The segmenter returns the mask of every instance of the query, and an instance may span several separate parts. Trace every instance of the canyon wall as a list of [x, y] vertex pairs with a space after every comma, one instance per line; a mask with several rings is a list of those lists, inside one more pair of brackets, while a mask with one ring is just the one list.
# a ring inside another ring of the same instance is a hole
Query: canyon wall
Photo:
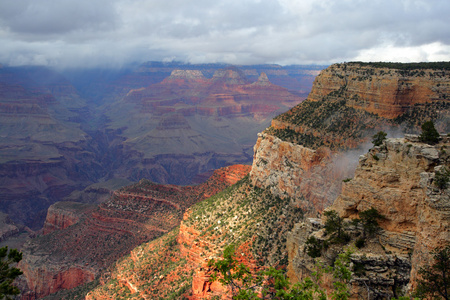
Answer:
[[[405, 138], [388, 139], [381, 146], [375, 147], [360, 157], [354, 178], [343, 183], [342, 193], [328, 210], [336, 210], [344, 220], [358, 219], [358, 213], [374, 208], [386, 218], [379, 222], [381, 230], [373, 240], [352, 254], [352, 263], [361, 265], [365, 268], [355, 275], [355, 293], [367, 294], [366, 287], [370, 288], [370, 297], [398, 297], [399, 293], [404, 293], [415, 287], [419, 268], [430, 265], [433, 261], [431, 253], [434, 249], [443, 247], [450, 241], [450, 188], [440, 189], [432, 183], [437, 171], [450, 167], [448, 151], [450, 144], [446, 135], [441, 143], [434, 146], [418, 142], [417, 136], [409, 136]], [[323, 220], [310, 219], [296, 225], [288, 238], [288, 245], [290, 256], [290, 273], [293, 278], [303, 278], [310, 275], [315, 268], [313, 260], [305, 252], [305, 241], [310, 236], [322, 237], [323, 231]], [[329, 251], [328, 256], [333, 256]]]
[[422, 104], [433, 101], [448, 101], [446, 97], [450, 92], [450, 82], [449, 71], [444, 69], [428, 69], [426, 68], [405, 70], [359, 63], [348, 63], [346, 64], [335, 64], [321, 72], [314, 82], [313, 88], [307, 99], [313, 101], [318, 101], [331, 93], [344, 89], [348, 96], [348, 105], [375, 114], [384, 118], [391, 119], [395, 118], [404, 113], [412, 106], [416, 104]]
[[[390, 139], [381, 147], [375, 147], [367, 153], [363, 146], [377, 130], [418, 131], [424, 120], [434, 119], [441, 133], [449, 126], [449, 102], [446, 88], [448, 75], [446, 70], [417, 72], [402, 73], [391, 68], [383, 72], [373, 65], [347, 64], [331, 66], [326, 72], [334, 75], [317, 77], [311, 97], [273, 121], [271, 126], [259, 135], [255, 147], [251, 174], [233, 186], [188, 208], [179, 228], [156, 240], [135, 248], [128, 257], [121, 259], [109, 274], [102, 277], [100, 286], [88, 294], [87, 299], [113, 299], [120, 295], [139, 298], [170, 297], [190, 297], [195, 300], [229, 296], [224, 288], [209, 281], [214, 271], [207, 263], [210, 259], [220, 257], [224, 248], [230, 244], [238, 245], [237, 256], [253, 270], [270, 266], [287, 268], [292, 281], [311, 274], [315, 262], [305, 254], [305, 241], [311, 235], [326, 240], [320, 213], [335, 201], [334, 207], [348, 222], [361, 211], [373, 207], [387, 217], [379, 224], [383, 230], [351, 255], [355, 274], [352, 291], [370, 297], [399, 297], [414, 285], [418, 267], [428, 261], [431, 247], [443, 245], [448, 239], [448, 191], [436, 190], [432, 183], [436, 171], [448, 162], [448, 141], [444, 139], [439, 146], [427, 146], [414, 140]], [[423, 88], [428, 77], [440, 78], [439, 96], [408, 101], [404, 98], [376, 98], [392, 88], [399, 95], [403, 91], [393, 74], [401, 74], [404, 80], [414, 82], [408, 89], [417, 90], [420, 97], [428, 97]], [[180, 118], [167, 118], [157, 126], [188, 132], [196, 126], [185, 121], [192, 117], [179, 113]], [[244, 95], [216, 93], [209, 104], [233, 107], [246, 99]], [[148, 88], [130, 93], [129, 104], [150, 108], [154, 100]], [[240, 77], [229, 70], [217, 75], [226, 76], [220, 81], [216, 75], [214, 88], [234, 88]], [[324, 262], [330, 266], [347, 245], [337, 244], [329, 247], [322, 255]], [[178, 72], [172, 75], [177, 84], [186, 83], [180, 77], [205, 80], [198, 72]], [[127, 203], [126, 207], [145, 210], [146, 205], [140, 206], [136, 197], [117, 203], [111, 203], [111, 208]], [[191, 97], [178, 104], [178, 109], [190, 101], [195, 102], [199, 98]], [[351, 238], [357, 237], [358, 227], [352, 226]], [[268, 84], [262, 75], [258, 84]], [[372, 73], [378, 77], [376, 81], [370, 77]], [[364, 94], [364, 89], [369, 89], [371, 93]], [[349, 161], [355, 162], [352, 168]]]
[[314, 150], [301, 145], [282, 140], [272, 135], [265, 133], [260, 133], [254, 148], [254, 155], [251, 173], [251, 181], [253, 185], [270, 190], [273, 195], [290, 198], [307, 213], [314, 215], [330, 205], [340, 192], [343, 179], [352, 177], [355, 166], [355, 162], [352, 158], [341, 153], [333, 152], [324, 147]]

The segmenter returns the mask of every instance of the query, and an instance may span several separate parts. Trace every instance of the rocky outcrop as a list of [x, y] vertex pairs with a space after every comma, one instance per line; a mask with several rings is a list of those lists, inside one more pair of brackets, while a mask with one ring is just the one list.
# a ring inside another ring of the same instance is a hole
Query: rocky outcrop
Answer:
[[81, 216], [86, 213], [86, 210], [93, 209], [92, 205], [74, 202], [57, 202], [49, 207], [47, 213], [46, 219], [44, 223], [43, 230], [43, 234], [48, 234], [54, 231], [58, 230], [62, 230], [70, 226], [75, 224], [79, 221]]
[[[433, 146], [418, 142], [411, 137], [386, 140], [383, 145], [371, 149], [368, 153], [361, 156], [354, 178], [343, 183], [342, 192], [330, 208], [337, 211], [346, 221], [357, 218], [359, 212], [374, 208], [386, 218], [378, 223], [382, 230], [371, 244], [356, 251], [352, 256], [353, 263], [361, 268], [356, 274], [354, 281], [356, 285], [354, 292], [367, 296], [367, 288], [371, 298], [375, 296], [384, 297], [398, 297], [398, 290], [405, 292], [415, 286], [419, 268], [428, 265], [432, 262], [431, 253], [433, 249], [445, 246], [450, 239], [450, 214], [449, 189], [439, 190], [433, 183], [435, 172], [445, 166], [449, 167], [447, 150], [450, 146], [447, 140]], [[313, 270], [313, 261], [304, 251], [306, 239], [311, 235], [321, 238], [321, 219], [317, 221], [311, 220], [295, 226], [288, 239], [288, 245], [290, 257], [290, 274], [295, 278], [302, 278]]]
[[314, 149], [325, 146], [335, 151], [339, 151], [356, 148], [363, 143], [368, 141], [369, 137], [379, 130], [397, 132], [416, 133], [420, 132], [420, 127], [425, 121], [434, 120], [437, 128], [442, 132], [450, 132], [450, 111], [449, 90], [450, 74], [445, 63], [440, 69], [432, 64], [425, 64], [414, 69], [414, 65], [390, 64], [377, 64], [350, 63], [332, 65], [321, 73], [315, 80], [312, 91], [306, 100], [285, 113], [278, 116], [274, 119], [268, 132], [284, 140], [299, 144]]

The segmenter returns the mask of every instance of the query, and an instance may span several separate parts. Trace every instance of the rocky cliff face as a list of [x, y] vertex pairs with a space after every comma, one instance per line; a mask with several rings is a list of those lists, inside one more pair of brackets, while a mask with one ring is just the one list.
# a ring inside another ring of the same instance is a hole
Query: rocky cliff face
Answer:
[[342, 180], [352, 176], [355, 167], [355, 163], [350, 157], [340, 153], [332, 152], [326, 148], [320, 148], [315, 150], [296, 144], [285, 141], [266, 133], [258, 134], [258, 139], [254, 148], [254, 156], [251, 174], [251, 182], [256, 186], [270, 190], [272, 194], [281, 197], [289, 197], [307, 213], [314, 214], [321, 211], [330, 204], [330, 201], [334, 200], [340, 192]]
[[379, 67], [375, 64], [349, 63], [332, 65], [321, 73], [315, 80], [313, 87], [308, 99], [286, 113], [275, 118], [269, 132], [284, 140], [294, 142], [313, 149], [324, 146], [334, 150], [339, 150], [355, 148], [379, 130], [400, 131], [411, 133], [417, 133], [424, 122], [431, 119], [435, 121], [437, 128], [442, 132], [450, 132], [450, 110], [449, 91], [450, 73], [444, 65], [441, 69], [428, 69], [424, 67], [416, 69], [396, 69], [397, 64], [387, 64], [389, 68]]
[[[402, 128], [407, 131], [417, 131], [422, 123], [430, 118], [435, 120], [437, 128], [443, 132], [450, 129], [450, 102], [448, 98], [448, 88], [450, 80], [450, 74], [447, 70], [423, 69], [405, 71], [401, 69], [382, 68], [377, 66], [351, 63], [332, 65], [321, 73], [315, 80], [312, 91], [306, 100], [285, 113], [278, 116], [272, 121], [272, 125], [259, 135], [254, 151], [251, 182], [260, 187], [267, 188], [280, 197], [290, 197], [312, 214], [332, 204], [341, 190], [342, 180], [351, 177], [356, 166], [359, 153], [363, 153], [369, 139], [378, 130], [393, 132], [399, 132]], [[405, 99], [398, 89], [407, 83], [408, 87]], [[434, 92], [424, 93], [424, 89]], [[407, 98], [411, 98], [411, 102], [405, 102]]]
[[358, 109], [362, 109], [366, 111], [388, 119], [393, 119], [406, 112], [412, 106], [434, 101], [448, 101], [446, 95], [450, 94], [450, 71], [443, 69], [413, 69], [407, 70], [384, 67], [379, 67], [368, 64], [352, 63], [345, 64], [335, 64], [323, 71], [316, 79], [312, 90], [308, 98], [313, 101], [319, 101], [324, 97], [345, 87], [346, 96], [349, 100], [347, 105]]
[[[358, 271], [354, 281], [356, 286], [354, 291], [366, 295], [369, 288], [371, 297], [381, 296], [398, 297], [400, 289], [405, 292], [416, 284], [417, 272], [420, 267], [428, 265], [432, 262], [431, 253], [434, 248], [446, 246], [450, 238], [449, 188], [443, 190], [436, 187], [433, 182], [436, 172], [442, 168], [450, 166], [448, 152], [450, 145], [447, 137], [439, 144], [433, 146], [417, 142], [417, 137], [410, 136], [406, 138], [389, 139], [381, 146], [372, 148], [369, 152], [361, 156], [354, 178], [343, 184], [342, 192], [330, 208], [337, 211], [345, 220], [357, 218], [359, 212], [374, 208], [387, 218], [378, 223], [382, 229], [371, 247], [367, 246], [357, 250], [352, 257], [354, 264], [364, 267]], [[312, 260], [304, 251], [306, 238], [312, 235], [319, 236], [322, 231], [319, 221], [310, 220], [295, 226], [288, 240], [290, 259], [290, 271], [294, 277], [301, 278], [309, 274], [313, 269]]]

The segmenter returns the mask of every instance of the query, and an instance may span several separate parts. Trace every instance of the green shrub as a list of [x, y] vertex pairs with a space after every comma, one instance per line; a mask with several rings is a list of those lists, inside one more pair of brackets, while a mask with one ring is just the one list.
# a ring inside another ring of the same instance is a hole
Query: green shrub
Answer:
[[440, 136], [436, 129], [435, 128], [433, 121], [427, 121], [421, 126], [422, 130], [422, 132], [419, 137], [419, 141], [430, 144], [435, 144], [439, 141], [440, 137]]
[[310, 236], [305, 243], [306, 245], [306, 252], [308, 255], [309, 256], [313, 258], [320, 257], [323, 246], [320, 241], [313, 236]]
[[434, 181], [435, 186], [442, 190], [447, 188], [450, 180], [450, 170], [449, 170], [445, 167], [443, 167], [440, 171], [436, 171]]
[[355, 242], [355, 246], [359, 249], [365, 246], [365, 239], [363, 238], [358, 238]]
[[382, 145], [384, 140], [386, 139], [387, 133], [382, 131], [379, 131], [379, 132], [372, 136], [372, 142], [374, 145], [375, 146], [380, 146]]

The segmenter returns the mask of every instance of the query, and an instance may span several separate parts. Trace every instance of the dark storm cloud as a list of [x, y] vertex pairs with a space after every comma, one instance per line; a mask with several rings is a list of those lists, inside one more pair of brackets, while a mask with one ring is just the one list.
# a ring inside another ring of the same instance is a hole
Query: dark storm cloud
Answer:
[[75, 65], [107, 64], [118, 65], [132, 61], [161, 60], [182, 60], [192, 62], [224, 62], [244, 64], [261, 63], [328, 63], [353, 60], [423, 61], [430, 60], [450, 60], [450, 28], [448, 20], [450, 2], [446, 0], [309, 0], [259, 0], [198, 1], [175, 0], [166, 1], [154, 0], [98, 0], [40, 0], [14, 1], [0, 0], [0, 62], [12, 64], [42, 64], [66, 66]]

